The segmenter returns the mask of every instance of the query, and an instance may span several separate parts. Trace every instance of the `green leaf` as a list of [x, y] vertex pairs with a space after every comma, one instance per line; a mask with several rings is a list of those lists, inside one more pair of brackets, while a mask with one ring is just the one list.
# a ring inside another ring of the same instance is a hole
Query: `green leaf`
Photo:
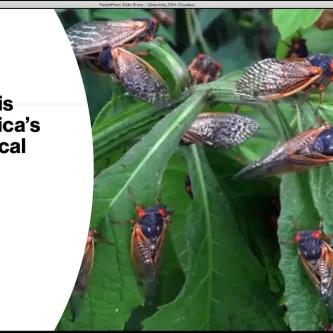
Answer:
[[91, 222], [91, 227], [95, 228], [111, 208], [120, 214], [125, 210], [123, 205], [125, 201], [128, 201], [128, 186], [133, 187], [135, 193], [140, 193], [141, 199], [146, 200], [155, 196], [163, 173], [167, 165], [169, 159], [178, 145], [179, 141], [186, 130], [199, 112], [203, 108], [207, 93], [203, 93], [191, 97], [157, 124], [143, 139], [124, 155], [124, 157], [115, 164], [101, 172], [95, 181], [94, 197], [93, 204], [93, 212]]
[[199, 10], [198, 15], [198, 19], [199, 19], [202, 32], [204, 32], [207, 28], [211, 26], [211, 24], [226, 10], [224, 9], [220, 9], [214, 8], [216, 9], [203, 9]]
[[[134, 18], [151, 18], [154, 16], [149, 12], [142, 9], [118, 9], [114, 10], [110, 9], [98, 9], [93, 11], [93, 19], [99, 19], [114, 20], [118, 21], [127, 20]], [[161, 24], [159, 28], [158, 35], [166, 38], [170, 42], [175, 45], [176, 44], [174, 36], [169, 32], [170, 31]]]
[[[228, 43], [219, 48], [213, 55], [214, 59], [218, 59], [221, 61], [223, 74], [225, 75], [242, 68], [250, 65], [255, 61], [251, 56], [247, 47], [245, 46], [243, 38], [239, 36]], [[234, 57], [235, 54], [240, 54], [243, 56], [236, 59]]]
[[81, 21], [89, 21], [91, 18], [91, 10], [89, 9], [76, 9], [75, 12], [78, 17]]
[[189, 269], [186, 282], [182, 291], [174, 302], [159, 308], [158, 312], [144, 322], [144, 330], [232, 330], [251, 329], [256, 330], [274, 329], [279, 330], [283, 329], [282, 315], [274, 301], [269, 295], [264, 283], [261, 267], [244, 243], [236, 225], [235, 220], [227, 199], [220, 189], [202, 151], [195, 146], [184, 149], [189, 166], [195, 198], [191, 205], [188, 213], [187, 236], [189, 251]]
[[273, 9], [273, 22], [278, 28], [281, 35], [282, 40], [284, 40], [294, 33], [298, 30], [307, 28], [313, 24], [320, 16], [324, 9]]
[[333, 46], [331, 42], [333, 38], [333, 31], [332, 29], [328, 30], [325, 31], [321, 30], [315, 26], [312, 26], [303, 33], [303, 38], [307, 39], [306, 40], [307, 46], [310, 54], [323, 53], [329, 54], [333, 54]]
[[148, 106], [141, 103], [136, 103], [123, 112], [111, 117], [104, 117], [110, 112], [112, 115], [112, 104], [107, 104], [103, 110], [103, 114], [102, 115], [104, 119], [100, 118], [96, 126], [94, 126], [93, 131], [94, 157], [95, 161], [105, 157], [107, 155], [124, 144], [147, 132], [156, 122], [160, 118], [167, 113], [169, 109], [158, 109], [153, 106]]
[[166, 170], [163, 176], [162, 190], [163, 194], [163, 202], [168, 206], [172, 207], [178, 213], [173, 216], [172, 227], [170, 228], [170, 232], [177, 257], [184, 272], [187, 272], [188, 266], [188, 251], [186, 237], [186, 225], [188, 208], [191, 202], [191, 200], [185, 189], [185, 177], [188, 172], [187, 165], [184, 158], [180, 153], [176, 153], [172, 157], [169, 162]]

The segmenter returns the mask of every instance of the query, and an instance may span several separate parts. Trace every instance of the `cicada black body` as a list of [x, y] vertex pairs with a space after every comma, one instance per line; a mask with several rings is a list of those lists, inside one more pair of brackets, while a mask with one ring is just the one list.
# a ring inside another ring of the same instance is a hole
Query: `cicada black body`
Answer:
[[259, 124], [253, 119], [232, 113], [219, 113], [210, 112], [206, 113], [201, 113], [194, 121], [181, 140], [182, 145], [196, 144], [217, 149], [226, 149], [232, 146], [239, 145], [254, 135], [260, 128]]
[[303, 171], [327, 164], [333, 161], [333, 127], [331, 127], [327, 124], [322, 125], [324, 126], [307, 130], [299, 134], [273, 150], [269, 155], [264, 158], [253, 162], [234, 176], [234, 178], [260, 178], [275, 175], [279, 175]]
[[149, 286], [150, 290], [146, 290], [145, 293], [146, 303], [150, 304], [154, 295], [154, 289], [156, 285], [156, 276], [165, 239], [166, 228], [171, 221], [173, 211], [168, 209], [165, 205], [160, 204], [158, 198], [155, 198], [156, 205], [144, 208], [137, 204], [133, 194], [131, 192], [131, 197], [136, 207], [137, 218], [131, 221], [125, 221], [132, 223], [133, 227], [131, 239], [131, 258], [136, 273], [139, 279], [148, 279], [150, 282]]
[[188, 65], [188, 70], [191, 77], [192, 83], [193, 85], [197, 85], [214, 81], [218, 79], [220, 75], [221, 66], [220, 62], [216, 61], [213, 57], [203, 54], [199, 54], [196, 58], [193, 59], [190, 65]]
[[169, 106], [171, 102], [171, 98], [168, 86], [163, 79], [152, 66], [135, 54], [126, 50], [129, 46], [133, 46], [140, 41], [144, 41], [148, 42], [153, 39], [158, 28], [158, 20], [131, 19], [133, 20], [121, 22], [110, 21], [104, 22], [82, 22], [69, 29], [67, 32], [75, 54], [82, 69], [90, 70], [97, 74], [104, 75], [109, 75], [116, 81], [121, 83], [127, 93], [145, 102], [153, 104], [157, 106]]
[[262, 101], [269, 101], [286, 98], [300, 92], [308, 93], [315, 89], [319, 89], [319, 105], [321, 102], [321, 93], [331, 81], [333, 77], [333, 58], [325, 54], [315, 54], [303, 59], [292, 59], [278, 60], [274, 58], [270, 58], [262, 60], [249, 67], [236, 83], [235, 91], [235, 95], [243, 100]]
[[320, 229], [312, 231], [307, 230], [298, 232], [295, 237], [295, 241], [297, 244], [297, 249], [303, 266], [308, 276], [316, 288], [324, 302], [328, 303], [332, 294], [332, 288], [333, 284], [332, 281], [333, 255], [333, 251], [330, 244], [325, 241], [331, 239], [332, 235], [322, 235], [321, 226]]
[[291, 43], [287, 45], [289, 49], [287, 54], [286, 57], [287, 58], [304, 58], [308, 57], [309, 52], [308, 51], [305, 39], [300, 37], [294, 37], [291, 41]]
[[193, 194], [192, 189], [190, 176], [187, 174], [185, 177], [185, 187], [186, 191], [191, 199], [193, 199]]

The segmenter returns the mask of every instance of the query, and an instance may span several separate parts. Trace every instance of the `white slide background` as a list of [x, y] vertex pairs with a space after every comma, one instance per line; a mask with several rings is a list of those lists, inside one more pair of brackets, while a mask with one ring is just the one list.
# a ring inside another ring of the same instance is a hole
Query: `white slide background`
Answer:
[[26, 154], [0, 154], [0, 219], [2, 234], [0, 245], [1, 268], [0, 277], [0, 330], [54, 330], [68, 301], [78, 273], [84, 250], [90, 219], [93, 191], [93, 151], [90, 121], [86, 97], [79, 69], [64, 29], [54, 10], [9, 10], [1, 9], [0, 14], [1, 48], [0, 57], [0, 97], [13, 100], [14, 109], [10, 112], [0, 111], [1, 121], [10, 120], [15, 121], [29, 117], [40, 122], [41, 132], [10, 133], [0, 132], [0, 141], [17, 141], [26, 136]]

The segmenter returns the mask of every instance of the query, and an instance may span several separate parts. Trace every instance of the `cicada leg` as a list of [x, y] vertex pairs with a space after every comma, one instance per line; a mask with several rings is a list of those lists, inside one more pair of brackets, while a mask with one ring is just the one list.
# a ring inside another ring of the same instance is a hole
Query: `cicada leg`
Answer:
[[140, 56], [148, 56], [149, 54], [149, 52], [147, 51], [141, 51], [137, 52], [131, 52], [134, 54]]
[[233, 110], [233, 113], [238, 114], [239, 114], [240, 109], [240, 105], [236, 105]]
[[116, 224], [127, 224], [125, 223], [135, 224], [137, 220], [135, 219], [131, 219], [133, 220], [120, 221], [114, 222], [116, 221], [111, 221], [111, 223]]
[[129, 43], [122, 46], [124, 48], [128, 48], [137, 46], [140, 41], [140, 39], [138, 36], [137, 39], [136, 37], [132, 43]]

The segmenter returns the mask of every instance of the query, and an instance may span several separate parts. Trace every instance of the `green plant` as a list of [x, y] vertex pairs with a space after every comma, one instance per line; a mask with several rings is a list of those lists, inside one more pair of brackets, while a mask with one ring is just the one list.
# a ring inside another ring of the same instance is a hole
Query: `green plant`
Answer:
[[[295, 231], [291, 219], [299, 219], [303, 228], [316, 228], [321, 215], [324, 219], [324, 231], [333, 232], [333, 217], [330, 208], [332, 200], [332, 165], [304, 173], [253, 181], [233, 181], [232, 176], [250, 161], [263, 156], [279, 142], [283, 142], [300, 130], [317, 125], [311, 106], [307, 103], [300, 104], [298, 97], [291, 98], [298, 108], [286, 103], [242, 103], [240, 113], [257, 118], [262, 133], [233, 150], [219, 151], [195, 146], [179, 147], [179, 140], [199, 112], [212, 109], [216, 112], [230, 112], [234, 104], [233, 89], [242, 68], [259, 59], [258, 43], [261, 27], [272, 30], [272, 40], [277, 34], [268, 12], [256, 10], [248, 13], [234, 10], [169, 10], [170, 13], [184, 18], [185, 32], [182, 26], [160, 29], [165, 41], [156, 41], [138, 46], [151, 52], [147, 60], [154, 65], [172, 88], [175, 105], [169, 108], [157, 108], [138, 101], [124, 94], [122, 87], [107, 78], [96, 78], [92, 74], [82, 73], [87, 92], [93, 127], [95, 170], [95, 184], [91, 227], [97, 227], [115, 246], [111, 247], [101, 242], [96, 246], [96, 257], [85, 301], [75, 323], [70, 322], [67, 308], [58, 326], [58, 330], [128, 330], [132, 329], [155, 330], [287, 330], [280, 300], [283, 294], [288, 311], [288, 324], [292, 330], [313, 330], [318, 328], [317, 311], [322, 319], [326, 317], [325, 309], [301, 267], [295, 246], [281, 246], [281, 252], [274, 229], [270, 227], [265, 211], [270, 201], [269, 195], [280, 195], [282, 208], [278, 223], [278, 241], [292, 239]], [[110, 222], [134, 218], [134, 209], [127, 192], [129, 185], [142, 206], [151, 204], [157, 193], [161, 191], [163, 203], [175, 211], [172, 224], [168, 228], [162, 263], [159, 273], [156, 298], [158, 307], [143, 307], [143, 300], [136, 283], [130, 258], [130, 226], [116, 225]], [[328, 52], [330, 46], [321, 45], [319, 38], [326, 34], [312, 26], [322, 10], [273, 10], [273, 20], [284, 39], [288, 39], [300, 29], [307, 40], [310, 53]], [[196, 87], [184, 95], [180, 94], [188, 85], [189, 79], [186, 65], [200, 52], [206, 52], [222, 62], [224, 75], [216, 81]], [[127, 19], [131, 17], [150, 17], [152, 13], [142, 10], [79, 10], [59, 13], [65, 28], [81, 19]], [[331, 90], [325, 92], [322, 115], [326, 121], [332, 122]], [[184, 176], [190, 174], [195, 197], [192, 201], [184, 189]], [[210, 33], [222, 28], [223, 32], [212, 38]], [[144, 136], [140, 141], [136, 141], [137, 136]], [[313, 95], [313, 101], [317, 101], [318, 95]], [[279, 45], [276, 53], [282, 52]]]

